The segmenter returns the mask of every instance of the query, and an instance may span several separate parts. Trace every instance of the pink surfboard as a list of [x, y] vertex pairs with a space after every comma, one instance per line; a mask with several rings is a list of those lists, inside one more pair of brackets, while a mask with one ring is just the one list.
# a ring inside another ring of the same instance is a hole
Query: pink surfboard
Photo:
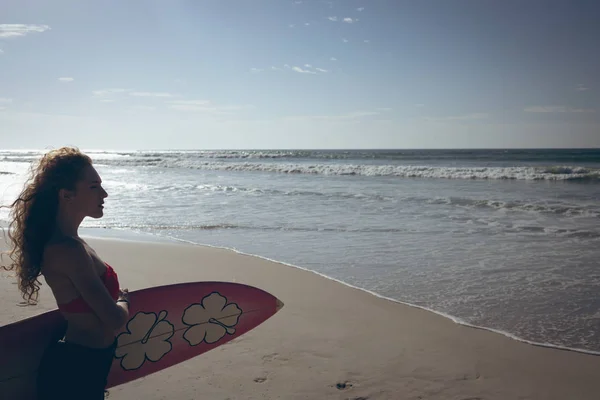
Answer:
[[[117, 337], [117, 346], [106, 388], [117, 386], [164, 369], [199, 355], [228, 342], [256, 327], [276, 313], [284, 304], [275, 297], [260, 289], [242, 284], [222, 282], [193, 282], [154, 287], [131, 292], [130, 319]], [[54, 310], [0, 327], [0, 398], [34, 399], [36, 370], [44, 350], [50, 342], [62, 338], [67, 324], [58, 310]]]

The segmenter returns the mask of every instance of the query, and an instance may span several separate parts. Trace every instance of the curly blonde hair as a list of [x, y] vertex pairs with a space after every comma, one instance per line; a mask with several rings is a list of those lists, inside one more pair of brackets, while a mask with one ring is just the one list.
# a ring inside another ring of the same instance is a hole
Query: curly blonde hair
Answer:
[[17, 199], [9, 206], [11, 222], [9, 226], [8, 236], [12, 243], [12, 247], [9, 251], [3, 252], [2, 256], [9, 254], [10, 264], [0, 266], [3, 270], [16, 272], [18, 286], [24, 300], [29, 304], [36, 304], [41, 283], [38, 279], [41, 274], [41, 266], [44, 249], [55, 229], [56, 219], [59, 203], [59, 189], [75, 190], [76, 184], [82, 177], [82, 172], [86, 166], [92, 165], [91, 159], [75, 147], [63, 147], [45, 153], [37, 164], [32, 164], [29, 178]]

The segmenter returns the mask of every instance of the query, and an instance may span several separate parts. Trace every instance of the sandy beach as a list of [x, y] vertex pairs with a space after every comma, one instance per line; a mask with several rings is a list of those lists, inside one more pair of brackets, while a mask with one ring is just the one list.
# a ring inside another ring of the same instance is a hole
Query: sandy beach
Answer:
[[[203, 355], [142, 379], [111, 389], [109, 399], [325, 399], [358, 400], [392, 399], [505, 400], [513, 399], [566, 400], [598, 399], [600, 391], [600, 357], [596, 356], [529, 345], [492, 332], [462, 326], [434, 313], [386, 300], [307, 271], [224, 249], [184, 244], [151, 243], [99, 238], [86, 238], [102, 258], [116, 269], [123, 287], [135, 290], [152, 286], [191, 281], [217, 280], [244, 283], [266, 290], [283, 301], [286, 306], [271, 319], [242, 337]], [[48, 287], [43, 285], [39, 306], [19, 307], [21, 299], [13, 280], [3, 273], [0, 282], [0, 324], [7, 324], [57, 307]]]

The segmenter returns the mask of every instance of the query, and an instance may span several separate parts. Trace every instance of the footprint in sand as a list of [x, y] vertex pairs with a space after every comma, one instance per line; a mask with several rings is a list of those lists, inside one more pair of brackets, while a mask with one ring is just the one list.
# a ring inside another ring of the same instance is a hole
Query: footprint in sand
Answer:
[[335, 385], [338, 390], [344, 390], [349, 388], [353, 386], [351, 383], [347, 382], [340, 382]]
[[263, 355], [262, 360], [266, 362], [270, 362], [278, 358], [279, 354], [277, 353], [273, 353], [271, 354]]
[[265, 377], [259, 377], [254, 379], [254, 382], [259, 383], [263, 383], [268, 379]]

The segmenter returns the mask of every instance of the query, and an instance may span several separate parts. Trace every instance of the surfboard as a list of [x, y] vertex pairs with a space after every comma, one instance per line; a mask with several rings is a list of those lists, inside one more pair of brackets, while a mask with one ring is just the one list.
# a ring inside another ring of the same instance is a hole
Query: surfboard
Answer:
[[[268, 292], [248, 285], [226, 282], [189, 282], [148, 288], [130, 292], [129, 320], [117, 336], [117, 346], [108, 380], [107, 388], [115, 387], [154, 373], [197, 356], [226, 343], [257, 327], [282, 308], [283, 303]], [[34, 399], [37, 366], [45, 349], [51, 342], [62, 338], [66, 330], [66, 323], [60, 312], [56, 309], [0, 327], [0, 399]]]

